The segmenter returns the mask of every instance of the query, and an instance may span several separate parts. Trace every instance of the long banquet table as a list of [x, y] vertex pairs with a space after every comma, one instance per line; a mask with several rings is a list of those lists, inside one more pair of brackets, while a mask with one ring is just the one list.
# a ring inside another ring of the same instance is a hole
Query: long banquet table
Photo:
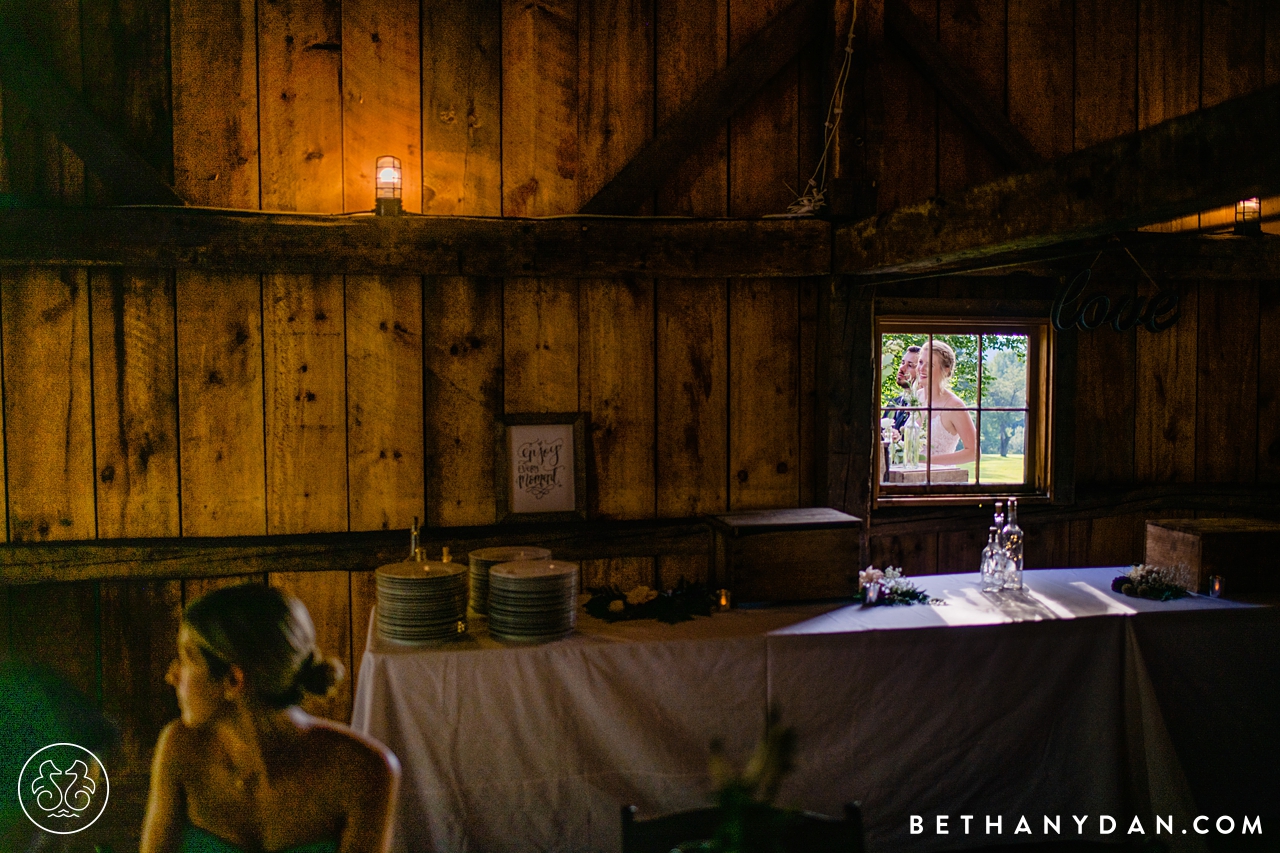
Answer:
[[[1280, 809], [1280, 613], [1199, 596], [1163, 603], [1125, 597], [1109, 590], [1117, 568], [1028, 571], [1023, 592], [981, 594], [975, 574], [929, 576], [911, 579], [944, 605], [870, 608], [833, 604], [738, 610], [671, 626], [650, 622], [606, 624], [580, 613], [576, 635], [541, 646], [503, 647], [474, 623], [470, 637], [438, 648], [402, 647], [370, 636], [356, 688], [353, 726], [391, 746], [404, 765], [393, 848], [399, 851], [617, 851], [620, 804], [629, 803], [650, 815], [708, 804], [707, 744], [716, 737], [742, 762], [761, 733], [764, 711], [772, 702], [797, 733], [797, 760], [778, 797], [778, 803], [836, 815], [845, 801], [862, 801], [869, 850], [936, 850], [1041, 839], [1125, 840], [1137, 815], [1146, 834], [1155, 834], [1154, 814], [1174, 820], [1171, 849], [1241, 849], [1274, 841]], [[1241, 836], [1242, 818], [1260, 816], [1263, 836]], [[1231, 815], [1235, 834], [1219, 837], [1212, 821]], [[1060, 816], [1061, 836], [1045, 831], [1044, 817]], [[1184, 831], [1202, 814], [1211, 835]], [[983, 832], [987, 816], [1001, 821], [999, 834]], [[1105, 835], [1101, 815], [1113, 817], [1118, 828]], [[937, 833], [937, 815], [949, 815], [946, 835]], [[911, 833], [911, 815], [920, 815], [923, 831]], [[960, 815], [975, 815], [967, 836]], [[1023, 815], [1031, 832], [1014, 834]], [[1081, 832], [1071, 817], [1088, 815]]]

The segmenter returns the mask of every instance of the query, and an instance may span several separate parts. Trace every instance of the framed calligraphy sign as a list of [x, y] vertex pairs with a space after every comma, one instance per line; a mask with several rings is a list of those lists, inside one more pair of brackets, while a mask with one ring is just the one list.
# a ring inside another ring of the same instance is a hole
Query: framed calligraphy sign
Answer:
[[497, 517], [499, 521], [552, 521], [585, 519], [586, 494], [585, 417], [582, 412], [567, 413], [507, 414], [498, 421], [495, 471], [496, 479]]

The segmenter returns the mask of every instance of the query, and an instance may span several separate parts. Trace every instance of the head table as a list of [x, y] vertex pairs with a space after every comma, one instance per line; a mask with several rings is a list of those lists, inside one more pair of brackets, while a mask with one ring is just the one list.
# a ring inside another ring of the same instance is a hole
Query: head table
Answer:
[[[634, 803], [645, 816], [705, 806], [709, 801], [708, 744], [719, 737], [731, 758], [743, 763], [761, 734], [765, 709], [773, 704], [798, 735], [795, 765], [777, 803], [837, 816], [846, 801], [861, 801], [869, 851], [954, 849], [1029, 840], [1132, 840], [1135, 817], [1147, 835], [1157, 834], [1156, 815], [1174, 822], [1161, 836], [1175, 850], [1264, 848], [1280, 834], [1280, 726], [1280, 619], [1276, 610], [1197, 596], [1164, 603], [1126, 597], [1109, 589], [1118, 568], [1028, 571], [1023, 591], [982, 594], [976, 573], [911, 578], [943, 604], [869, 608], [839, 603], [735, 610], [675, 625], [646, 622], [604, 623], [579, 612], [579, 631], [568, 639], [537, 646], [505, 646], [486, 636], [481, 619], [462, 640], [434, 647], [401, 646], [370, 636], [358, 678], [352, 725], [392, 747], [403, 764], [395, 831], [396, 851], [612, 851], [620, 848], [619, 806]], [[1263, 835], [1242, 836], [1243, 818], [1260, 816]]]

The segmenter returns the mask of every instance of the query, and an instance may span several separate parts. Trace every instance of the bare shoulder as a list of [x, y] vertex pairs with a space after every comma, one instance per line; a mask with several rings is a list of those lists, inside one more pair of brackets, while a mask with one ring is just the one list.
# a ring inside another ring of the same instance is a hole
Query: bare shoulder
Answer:
[[203, 752], [203, 743], [205, 736], [202, 732], [188, 727], [178, 718], [163, 726], [156, 744], [155, 763], [171, 769], [180, 769], [189, 767]]
[[314, 745], [318, 753], [327, 756], [329, 765], [346, 777], [358, 779], [361, 785], [374, 785], [378, 787], [393, 785], [399, 779], [400, 767], [397, 757], [383, 744], [344, 725], [325, 719], [313, 718], [308, 738]]

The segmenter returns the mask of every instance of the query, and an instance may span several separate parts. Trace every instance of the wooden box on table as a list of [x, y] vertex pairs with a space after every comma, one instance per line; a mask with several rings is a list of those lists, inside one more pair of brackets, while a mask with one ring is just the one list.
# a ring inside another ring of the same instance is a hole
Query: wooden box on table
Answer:
[[861, 523], [859, 518], [829, 508], [805, 508], [746, 512], [710, 517], [715, 541], [715, 582], [731, 591], [734, 602], [791, 601], [849, 597], [856, 594]]
[[1229, 597], [1237, 593], [1280, 592], [1280, 522], [1245, 519], [1212, 519], [1147, 520], [1144, 562], [1151, 565], [1172, 567], [1178, 583], [1193, 591], [1208, 593], [1210, 575], [1223, 577], [1223, 594]]

